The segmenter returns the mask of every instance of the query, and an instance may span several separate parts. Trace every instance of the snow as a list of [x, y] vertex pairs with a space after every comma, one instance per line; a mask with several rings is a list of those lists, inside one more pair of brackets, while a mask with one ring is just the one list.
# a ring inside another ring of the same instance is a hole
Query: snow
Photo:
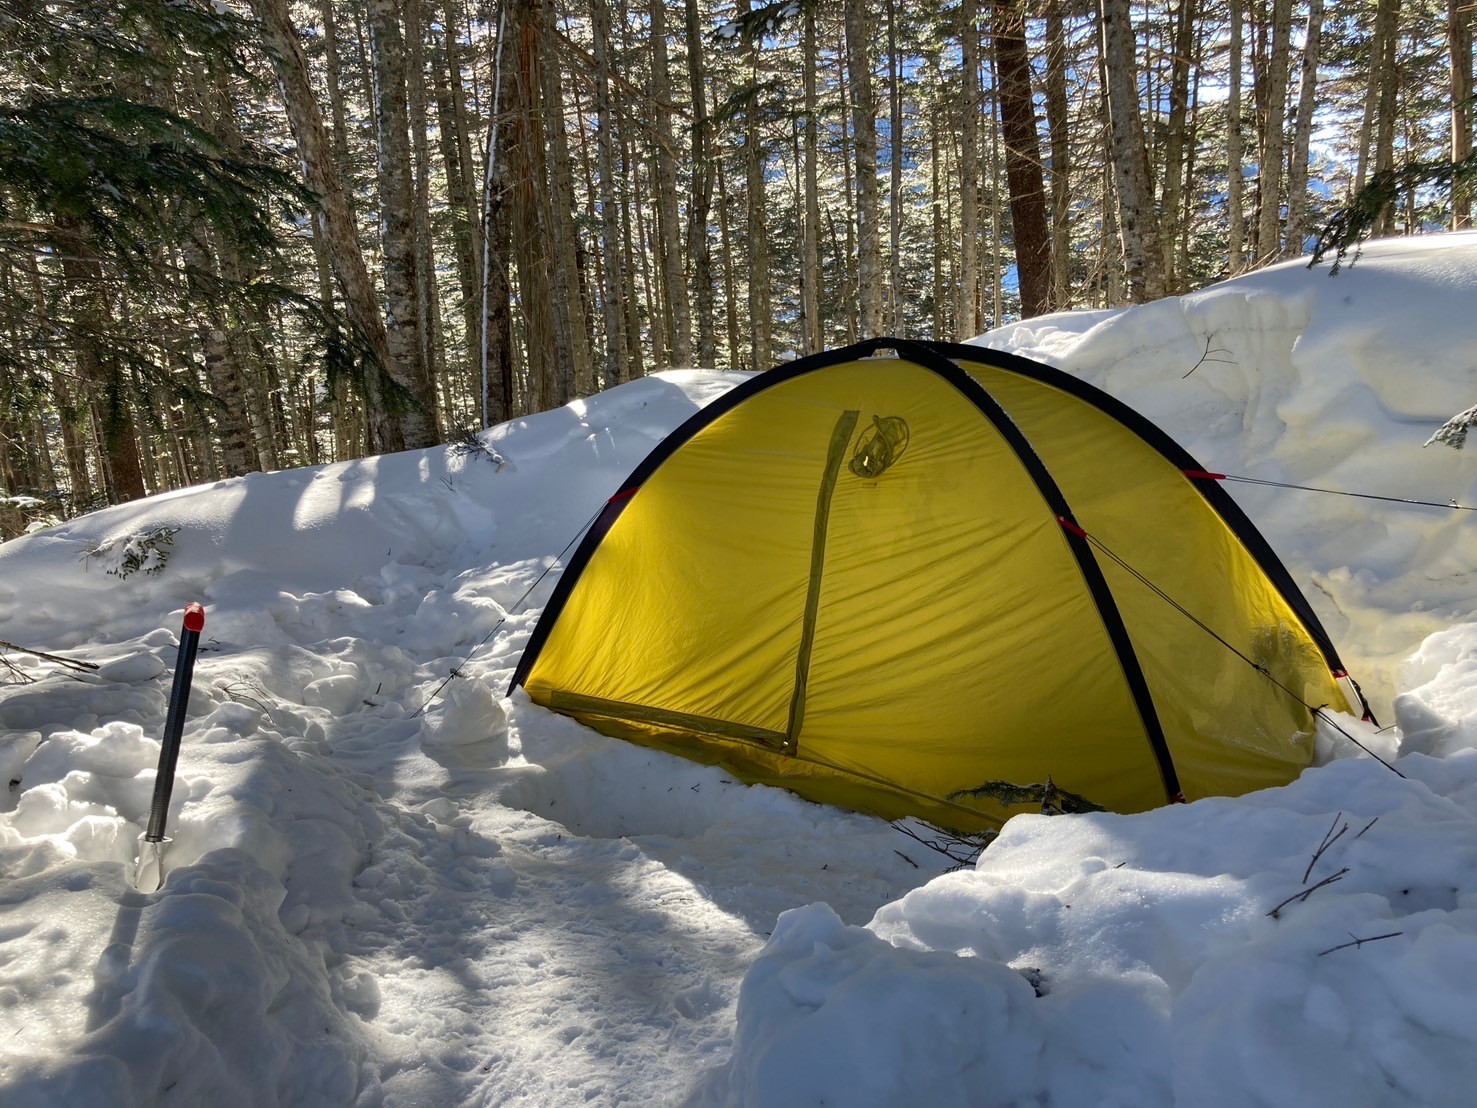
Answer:
[[[662, 374], [487, 432], [488, 453], [447, 448], [221, 482], [110, 509], [0, 545], [0, 637], [99, 667], [85, 671], [8, 649], [0, 675], [0, 957], [0, 1101], [7, 1105], [975, 1105], [1453, 1105], [1470, 1103], [1477, 1066], [1477, 527], [1473, 513], [1230, 484], [1304, 587], [1390, 728], [1356, 731], [1399, 775], [1335, 736], [1321, 735], [1319, 765], [1285, 788], [1133, 815], [1020, 816], [964, 871], [883, 823], [608, 738], [503, 692], [569, 542], [660, 437], [743, 375], [689, 370]], [[994, 332], [980, 340], [1060, 364], [1144, 410], [1215, 471], [1346, 490], [1477, 504], [1477, 461], [1423, 441], [1477, 393], [1469, 306], [1477, 285], [1477, 234], [1377, 242], [1336, 278], [1289, 264], [1141, 309], [1059, 315]], [[135, 892], [131, 869], [149, 810], [182, 609], [195, 599], [208, 609], [170, 814], [162, 890]]]

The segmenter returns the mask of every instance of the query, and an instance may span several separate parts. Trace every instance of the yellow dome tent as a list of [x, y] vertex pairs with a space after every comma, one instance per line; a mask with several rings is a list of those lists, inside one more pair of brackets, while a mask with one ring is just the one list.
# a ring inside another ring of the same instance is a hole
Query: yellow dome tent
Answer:
[[1318, 620], [1268, 545], [1211, 476], [1150, 422], [1096, 389], [1055, 369], [986, 348], [880, 339], [792, 362], [750, 379], [690, 418], [654, 450], [609, 500], [567, 565], [512, 679], [535, 701], [605, 733], [726, 767], [743, 780], [781, 785], [809, 798], [891, 818], [913, 815], [959, 830], [989, 829], [1017, 811], [1040, 809], [1047, 779], [1068, 808], [1138, 812], [1174, 800], [1238, 793], [1291, 781], [1312, 758], [1315, 708], [1348, 709], [1341, 664]]

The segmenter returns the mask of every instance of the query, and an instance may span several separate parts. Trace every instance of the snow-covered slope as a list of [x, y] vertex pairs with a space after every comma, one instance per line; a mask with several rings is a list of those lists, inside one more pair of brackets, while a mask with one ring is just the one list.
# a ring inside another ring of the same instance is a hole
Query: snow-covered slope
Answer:
[[[83, 673], [13, 650], [2, 656], [34, 681], [0, 686], [0, 944], [0, 1103], [8, 1105], [666, 1104], [1468, 1104], [1477, 1069], [1477, 587], [1477, 514], [1246, 486], [1232, 488], [1303, 581], [1348, 657], [1381, 674], [1401, 729], [1363, 736], [1405, 775], [1326, 740], [1324, 764], [1285, 789], [1131, 816], [1021, 817], [970, 871], [941, 876], [947, 862], [882, 824], [603, 737], [502, 692], [550, 585], [544, 570], [649, 447], [738, 375], [666, 373], [488, 433], [501, 459], [443, 449], [219, 483], [101, 512], [0, 548], [0, 639], [101, 664]], [[984, 338], [1077, 371], [1156, 418], [1215, 470], [1367, 492], [1474, 503], [1473, 458], [1421, 444], [1445, 416], [1477, 400], [1472, 354], [1477, 235], [1377, 244], [1337, 279], [1287, 266], [1139, 310], [1041, 319]], [[146, 818], [181, 607], [198, 598], [208, 610], [159, 893], [132, 892], [127, 872]], [[160, 528], [173, 529], [159, 573], [107, 574]]]

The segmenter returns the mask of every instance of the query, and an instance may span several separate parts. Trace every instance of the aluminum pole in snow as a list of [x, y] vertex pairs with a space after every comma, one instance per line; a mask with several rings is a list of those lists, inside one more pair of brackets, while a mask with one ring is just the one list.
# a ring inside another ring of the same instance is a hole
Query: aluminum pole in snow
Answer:
[[198, 603], [192, 603], [185, 608], [174, 679], [163, 736], [149, 821], [145, 832], [140, 838], [140, 850], [134, 881], [135, 888], [142, 892], [155, 892], [162, 883], [162, 856], [164, 847], [170, 840], [165, 837], [165, 828], [200, 635], [205, 623], [205, 609]]

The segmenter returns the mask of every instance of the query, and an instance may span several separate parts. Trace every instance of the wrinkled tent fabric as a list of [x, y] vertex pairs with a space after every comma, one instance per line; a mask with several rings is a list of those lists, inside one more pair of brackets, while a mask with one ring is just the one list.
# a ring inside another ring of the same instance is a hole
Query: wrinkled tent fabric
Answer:
[[781, 785], [811, 799], [893, 818], [912, 815], [958, 830], [990, 829], [1018, 811], [1040, 811], [1046, 782], [1068, 810], [1140, 811], [1173, 799], [1235, 794], [1288, 782], [1312, 759], [1314, 721], [1309, 706], [1347, 710], [1337, 655], [1310, 608], [1261, 536], [1217, 484], [1190, 476], [1202, 467], [1149, 422], [1090, 386], [1046, 366], [984, 348], [881, 339], [796, 361], [752, 378], [678, 427], [632, 474], [599, 514], [554, 591], [513, 678], [533, 700], [608, 734], [726, 767], [743, 780]]

